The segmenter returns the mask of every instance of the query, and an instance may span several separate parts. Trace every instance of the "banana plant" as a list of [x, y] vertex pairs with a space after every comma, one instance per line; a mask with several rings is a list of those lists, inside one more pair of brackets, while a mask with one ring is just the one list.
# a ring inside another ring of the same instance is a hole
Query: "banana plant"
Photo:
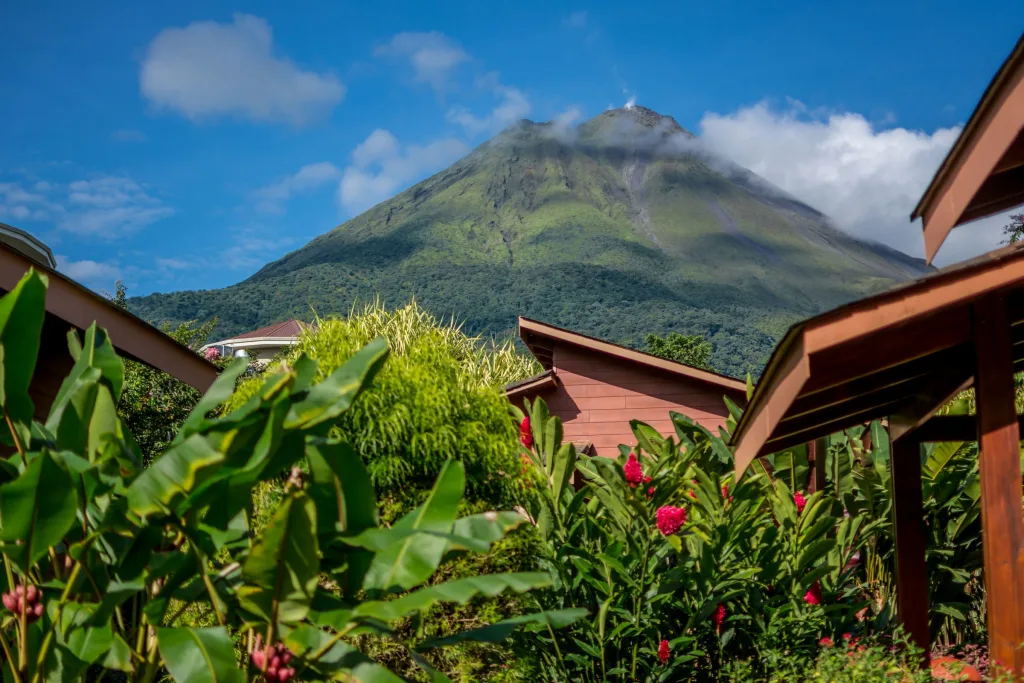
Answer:
[[[476, 596], [528, 591], [552, 585], [547, 572], [486, 575], [429, 584], [441, 563], [457, 553], [482, 553], [525, 519], [512, 510], [456, 517], [466, 480], [461, 462], [447, 462], [426, 502], [386, 529], [379, 525], [374, 491], [359, 457], [346, 442], [330, 438], [330, 430], [388, 358], [384, 340], [371, 342], [331, 375], [315, 385], [316, 363], [305, 356], [266, 378], [260, 391], [237, 410], [218, 415], [247, 364], [242, 360], [228, 367], [194, 408], [167, 449], [143, 469], [141, 452], [115, 412], [125, 372], [106, 332], [93, 323], [81, 338], [69, 333], [69, 352], [75, 361], [44, 423], [35, 422], [29, 388], [40, 345], [47, 280], [32, 270], [0, 303], [0, 441], [14, 452], [0, 467], [0, 550], [5, 568], [0, 578], [5, 613], [0, 628], [4, 678], [19, 683], [84, 680], [89, 667], [120, 671], [127, 680], [148, 682], [166, 674], [176, 681], [403, 680], [355, 648], [353, 637], [366, 633], [393, 638], [392, 623], [424, 614], [440, 602], [464, 604]], [[557, 629], [582, 616], [578, 609], [529, 614], [435, 641], [399, 642], [434, 682], [448, 680], [429, 664], [429, 650], [462, 640], [500, 641], [517, 628]], [[253, 487], [270, 480], [286, 481], [284, 497], [265, 529], [253, 528]], [[186, 612], [213, 624], [199, 628], [182, 622]]]

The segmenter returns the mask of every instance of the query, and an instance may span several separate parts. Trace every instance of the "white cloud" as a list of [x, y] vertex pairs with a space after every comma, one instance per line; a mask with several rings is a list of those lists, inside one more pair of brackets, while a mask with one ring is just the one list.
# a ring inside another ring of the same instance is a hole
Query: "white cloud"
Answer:
[[284, 209], [284, 203], [288, 201], [293, 194], [316, 189], [326, 184], [334, 182], [341, 176], [342, 172], [338, 167], [329, 162], [320, 162], [303, 166], [298, 172], [276, 183], [263, 187], [256, 191], [257, 202], [257, 210], [267, 213], [281, 213]]
[[430, 173], [441, 169], [465, 155], [470, 150], [463, 141], [449, 138], [436, 141], [424, 146], [411, 145], [403, 147], [391, 132], [383, 129], [376, 129], [352, 153], [352, 164], [344, 170], [339, 186], [339, 199], [342, 206], [351, 212], [361, 212], [394, 195], [398, 190]]
[[265, 20], [248, 14], [236, 14], [231, 24], [202, 21], [192, 23], [183, 28], [168, 28], [157, 35], [149, 45], [140, 74], [141, 93], [157, 106], [174, 110], [193, 120], [220, 115], [238, 115], [257, 120], [285, 121], [298, 125], [305, 123], [328, 110], [344, 98], [345, 86], [332, 74], [321, 74], [303, 70], [286, 58], [275, 56], [271, 28]]
[[120, 129], [111, 134], [112, 139], [119, 142], [144, 142], [148, 141], [148, 137], [144, 132], [134, 129]]
[[102, 262], [87, 259], [76, 261], [70, 259], [63, 255], [57, 254], [55, 258], [57, 262], [57, 269], [70, 278], [95, 289], [99, 286], [109, 286], [122, 276], [120, 268], [116, 263]]
[[471, 136], [483, 133], [492, 133], [497, 132], [522, 119], [530, 112], [531, 106], [527, 97], [519, 89], [496, 82], [490, 89], [494, 97], [499, 100], [497, 106], [486, 116], [478, 117], [473, 114], [464, 106], [454, 106], [447, 113], [448, 120], [461, 126]]
[[429, 85], [440, 95], [444, 92], [455, 69], [460, 65], [470, 60], [469, 55], [456, 43], [442, 32], [405, 32], [397, 34], [387, 43], [376, 48], [375, 55], [383, 57], [394, 57], [407, 59], [413, 68], [415, 81]]
[[[959, 132], [959, 128], [942, 128], [930, 133], [902, 128], [878, 129], [861, 114], [809, 112], [801, 103], [791, 101], [785, 109], [777, 110], [762, 102], [726, 115], [707, 113], [701, 121], [701, 142], [711, 150], [743, 166], [831, 217], [839, 227], [858, 237], [881, 242], [915, 256], [923, 256], [923, 239], [920, 224], [911, 224], [908, 217]], [[1000, 228], [1007, 222], [1005, 217], [993, 217], [967, 229], [953, 231], [940, 253], [936, 263], [948, 264], [994, 249], [1001, 240]]]

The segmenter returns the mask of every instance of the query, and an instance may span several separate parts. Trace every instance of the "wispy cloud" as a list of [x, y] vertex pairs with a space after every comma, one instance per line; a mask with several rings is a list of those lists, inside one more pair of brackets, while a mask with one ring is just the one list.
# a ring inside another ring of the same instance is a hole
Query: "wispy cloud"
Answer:
[[563, 25], [575, 29], [582, 29], [587, 27], [589, 16], [588, 11], [574, 11], [563, 19]]
[[73, 181], [68, 187], [63, 215], [57, 224], [63, 231], [109, 239], [113, 239], [136, 231], [173, 214], [173, 210], [130, 178], [113, 176], [103, 176], [92, 179]]
[[294, 194], [314, 190], [325, 185], [335, 182], [342, 176], [342, 170], [330, 162], [320, 162], [304, 166], [297, 172], [277, 182], [259, 189], [255, 193], [258, 202], [256, 207], [258, 211], [265, 213], [280, 213], [284, 211], [284, 205]]
[[524, 118], [530, 113], [532, 107], [528, 98], [520, 89], [502, 84], [497, 73], [492, 73], [481, 79], [479, 84], [498, 102], [491, 111], [482, 116], [475, 115], [465, 106], [457, 105], [450, 108], [445, 116], [449, 121], [462, 127], [468, 135], [474, 136], [486, 133], [495, 133]]
[[111, 133], [111, 139], [120, 142], [148, 142], [148, 136], [142, 131], [134, 129], [121, 129]]
[[111, 240], [125, 236], [173, 214], [174, 210], [155, 197], [145, 188], [128, 177], [102, 175], [65, 184], [47, 181], [35, 181], [29, 190], [24, 182], [0, 182], [0, 220], [32, 221], [52, 223], [61, 231], [82, 236]]
[[352, 212], [363, 211], [392, 196], [400, 189], [428, 173], [442, 169], [467, 153], [470, 149], [464, 142], [450, 138], [435, 141], [425, 146], [410, 145], [402, 146], [391, 132], [383, 129], [376, 129], [352, 153], [352, 163], [344, 170], [339, 186], [339, 199], [342, 206]]
[[294, 240], [289, 237], [278, 237], [262, 235], [255, 231], [245, 230], [239, 230], [230, 240], [231, 246], [224, 250], [222, 257], [218, 259], [226, 267], [231, 270], [252, 270], [260, 267], [270, 261], [280, 257], [287, 248], [294, 245]]
[[387, 43], [376, 48], [375, 55], [382, 57], [402, 58], [408, 61], [413, 70], [415, 82], [429, 85], [439, 95], [444, 93], [449, 86], [453, 73], [461, 64], [470, 61], [470, 56], [454, 41], [443, 33], [433, 32], [405, 32], [397, 34]]
[[194, 22], [183, 28], [168, 28], [157, 35], [149, 45], [140, 74], [141, 94], [158, 107], [172, 110], [194, 120], [223, 115], [236, 115], [263, 121], [284, 121], [297, 125], [304, 124], [328, 111], [344, 97], [345, 87], [334, 75], [303, 70], [286, 58], [275, 55], [271, 28], [265, 20], [248, 14], [236, 14], [230, 24], [205, 21]]

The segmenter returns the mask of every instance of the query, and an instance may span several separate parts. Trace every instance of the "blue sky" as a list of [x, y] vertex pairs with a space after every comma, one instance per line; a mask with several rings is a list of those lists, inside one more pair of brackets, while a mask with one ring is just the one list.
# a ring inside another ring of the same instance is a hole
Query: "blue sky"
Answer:
[[[450, 163], [517, 118], [581, 120], [631, 100], [674, 117], [713, 148], [830, 214], [843, 229], [920, 254], [920, 233], [905, 217], [995, 71], [1024, 28], [1024, 4], [1016, 0], [976, 2], [777, 2], [659, 3], [642, 12], [632, 3], [306, 2], [297, 10], [283, 3], [135, 2], [80, 3], [13, 0], [0, 4], [0, 132], [0, 220], [29, 230], [51, 245], [64, 271], [97, 289], [111, 290], [114, 278], [123, 278], [132, 294], [230, 285], [366, 208]], [[984, 237], [956, 238], [944, 249], [946, 261], [983, 251], [996, 242], [996, 219]]]

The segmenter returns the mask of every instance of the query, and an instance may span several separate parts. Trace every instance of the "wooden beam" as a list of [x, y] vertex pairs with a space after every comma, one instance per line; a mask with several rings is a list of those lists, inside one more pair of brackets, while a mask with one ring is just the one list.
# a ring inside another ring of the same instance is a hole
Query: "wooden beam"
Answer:
[[1024, 569], [1019, 562], [1020, 551], [1024, 548], [1024, 514], [1022, 510], [1022, 474], [1020, 462], [1020, 433], [1015, 408], [1010, 325], [1004, 297], [990, 296], [975, 304], [973, 321], [976, 358], [976, 388], [978, 412], [979, 466], [980, 473], [982, 530], [990, 660], [1000, 662], [1018, 674], [1024, 673], [1024, 656], [1020, 648], [1024, 643]]
[[917, 429], [915, 433], [915, 438], [922, 443], [968, 441], [976, 441], [978, 433], [977, 422], [975, 415], [939, 415], [931, 418]]
[[920, 444], [913, 435], [893, 440], [890, 462], [892, 482], [896, 563], [896, 593], [899, 618], [912, 643], [923, 650], [926, 663], [930, 650], [929, 605], [929, 588], [925, 553], [926, 547], [926, 532], [924, 519], [921, 474], [921, 453]]

